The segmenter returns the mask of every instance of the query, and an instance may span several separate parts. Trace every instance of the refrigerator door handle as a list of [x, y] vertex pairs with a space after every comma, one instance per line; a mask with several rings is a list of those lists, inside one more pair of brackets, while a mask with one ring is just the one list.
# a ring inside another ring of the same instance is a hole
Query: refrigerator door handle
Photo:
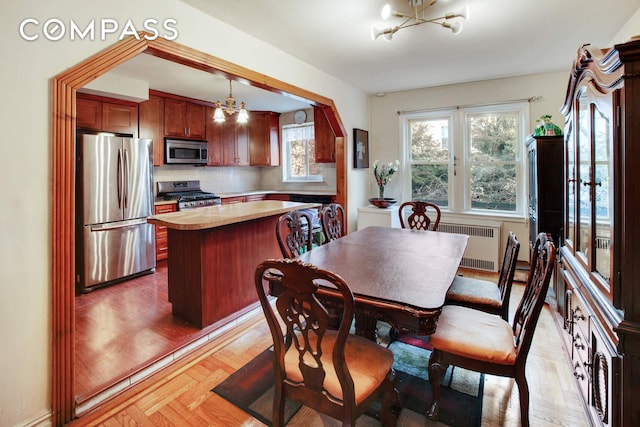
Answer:
[[124, 207], [126, 209], [128, 208], [129, 188], [130, 168], [128, 151], [125, 147], [123, 150], [124, 165], [123, 184]]
[[90, 231], [104, 231], [122, 228], [140, 225], [141, 224], [146, 224], [147, 222], [146, 218], [141, 218], [132, 220], [113, 222], [115, 223], [109, 223], [95, 224], [90, 226]]
[[117, 166], [117, 190], [118, 206], [121, 210], [123, 207], [123, 202], [122, 204], [123, 196], [123, 166], [122, 149], [118, 149]]

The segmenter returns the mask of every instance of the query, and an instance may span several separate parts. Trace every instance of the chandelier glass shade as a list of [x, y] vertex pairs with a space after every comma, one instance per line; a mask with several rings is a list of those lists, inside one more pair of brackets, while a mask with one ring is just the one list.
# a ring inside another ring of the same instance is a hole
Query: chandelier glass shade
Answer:
[[425, 11], [431, 6], [433, 6], [438, 0], [409, 0], [409, 4], [413, 9], [412, 13], [406, 13], [392, 10], [389, 4], [385, 5], [381, 11], [381, 15], [384, 20], [394, 17], [404, 19], [401, 23], [395, 26], [380, 29], [375, 27], [371, 29], [371, 36], [374, 41], [381, 36], [388, 41], [392, 40], [394, 34], [401, 29], [415, 26], [427, 23], [435, 24], [450, 30], [455, 34], [459, 34], [462, 29], [462, 23], [458, 20], [452, 20], [456, 18], [468, 19], [469, 15], [469, 9], [467, 5], [457, 11], [447, 13], [439, 17], [426, 17]]
[[236, 101], [232, 94], [232, 84], [230, 79], [229, 82], [229, 95], [226, 99], [225, 104], [223, 104], [219, 101], [215, 102], [214, 121], [220, 123], [225, 121], [225, 113], [231, 116], [238, 113], [237, 120], [238, 123], [247, 123], [249, 116], [247, 111], [245, 107], [245, 103], [241, 101], [239, 109], [236, 106]]

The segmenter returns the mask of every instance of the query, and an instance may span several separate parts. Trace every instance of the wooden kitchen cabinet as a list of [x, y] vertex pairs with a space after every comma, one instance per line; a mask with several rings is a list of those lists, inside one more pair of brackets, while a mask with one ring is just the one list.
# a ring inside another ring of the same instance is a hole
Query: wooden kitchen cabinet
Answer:
[[148, 100], [139, 104], [139, 134], [141, 138], [149, 138], [153, 140], [154, 151], [153, 160], [154, 166], [159, 166], [164, 164], [164, 99], [160, 96], [150, 94]]
[[319, 163], [332, 163], [336, 161], [335, 156], [335, 135], [322, 107], [314, 107], [314, 123], [315, 145], [315, 153], [316, 157], [315, 161]]
[[251, 116], [249, 122], [249, 144], [250, 166], [279, 166], [279, 113], [271, 112], [251, 112]]
[[208, 144], [208, 166], [224, 166], [223, 148], [224, 128], [224, 124], [216, 123], [213, 119], [215, 108], [213, 107], [206, 107], [205, 111], [206, 127], [206, 132]]
[[248, 202], [253, 201], [257, 201], [266, 200], [266, 194], [262, 193], [260, 194], [254, 194], [246, 195], [245, 197], [245, 201]]
[[237, 123], [236, 119], [227, 117], [224, 123], [217, 124], [220, 128], [221, 135], [220, 136], [222, 146], [223, 166], [247, 166], [250, 164], [249, 157], [249, 134], [247, 124]]
[[129, 134], [135, 137], [138, 137], [138, 106], [136, 103], [115, 99], [86, 94], [78, 93], [76, 100], [76, 124], [77, 128], [89, 130], [119, 133]]
[[202, 140], [206, 139], [205, 106], [183, 100], [170, 98], [164, 98], [164, 128], [165, 136], [190, 139], [197, 139]]
[[[168, 258], [168, 235], [166, 226], [155, 225], [156, 254], [156, 261], [164, 260]], [[155, 205], [155, 214], [169, 213], [176, 211], [176, 206], [175, 202], [170, 204]]]
[[231, 197], [225, 197], [221, 198], [221, 203], [224, 205], [239, 203], [242, 203], [246, 201], [246, 196], [233, 196]]

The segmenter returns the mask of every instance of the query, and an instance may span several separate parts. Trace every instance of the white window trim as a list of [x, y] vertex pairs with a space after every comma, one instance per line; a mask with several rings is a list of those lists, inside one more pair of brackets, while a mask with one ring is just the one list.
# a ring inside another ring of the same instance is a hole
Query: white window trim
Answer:
[[314, 126], [313, 122], [309, 123], [286, 125], [282, 126], [283, 133], [282, 144], [282, 171], [283, 175], [282, 176], [283, 182], [323, 182], [324, 178], [323, 175], [309, 175], [305, 177], [291, 177], [289, 165], [290, 161], [290, 146], [284, 137], [284, 129], [310, 127]]
[[[407, 199], [411, 199], [410, 148], [410, 131], [409, 124], [412, 120], [423, 119], [448, 118], [452, 124], [449, 130], [449, 136], [451, 151], [448, 164], [449, 176], [453, 176], [454, 166], [454, 155], [463, 157], [455, 159], [457, 171], [464, 165], [464, 174], [457, 173], [455, 178], [449, 181], [449, 206], [442, 211], [446, 212], [490, 218], [517, 219], [527, 218], [527, 181], [525, 141], [528, 133], [530, 112], [528, 102], [515, 101], [504, 103], [420, 111], [416, 111], [400, 114], [402, 159], [402, 170], [407, 171], [402, 178], [403, 193], [407, 195]], [[468, 161], [468, 153], [465, 146], [467, 131], [466, 115], [489, 111], [519, 111], [520, 133], [518, 140], [515, 164], [518, 181], [516, 200], [516, 210], [512, 212], [471, 209], [471, 196], [468, 186], [469, 181], [465, 178], [470, 174], [470, 165]], [[454, 188], [463, 189], [455, 192]]]

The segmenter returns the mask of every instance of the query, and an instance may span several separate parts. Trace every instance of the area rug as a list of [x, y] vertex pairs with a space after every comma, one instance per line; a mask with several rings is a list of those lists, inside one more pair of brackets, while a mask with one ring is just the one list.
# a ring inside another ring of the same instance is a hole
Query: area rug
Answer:
[[[428, 380], [427, 366], [430, 351], [398, 340], [391, 343], [389, 347], [394, 353], [394, 368], [396, 372], [396, 387], [401, 396], [403, 408], [398, 424], [407, 427], [415, 425], [424, 426], [426, 418], [423, 414], [432, 400], [432, 390]], [[272, 425], [273, 380], [272, 351], [267, 349], [212, 390], [214, 392], [267, 425]], [[481, 426], [482, 400], [484, 375], [459, 368], [450, 367], [443, 377], [440, 422], [453, 427]], [[380, 402], [376, 402], [362, 418], [371, 418], [363, 421], [362, 425], [378, 425]], [[285, 419], [288, 423], [293, 417], [304, 416], [298, 413], [301, 406], [295, 402], [287, 399], [285, 406]], [[313, 421], [301, 421], [299, 425], [313, 426]]]

